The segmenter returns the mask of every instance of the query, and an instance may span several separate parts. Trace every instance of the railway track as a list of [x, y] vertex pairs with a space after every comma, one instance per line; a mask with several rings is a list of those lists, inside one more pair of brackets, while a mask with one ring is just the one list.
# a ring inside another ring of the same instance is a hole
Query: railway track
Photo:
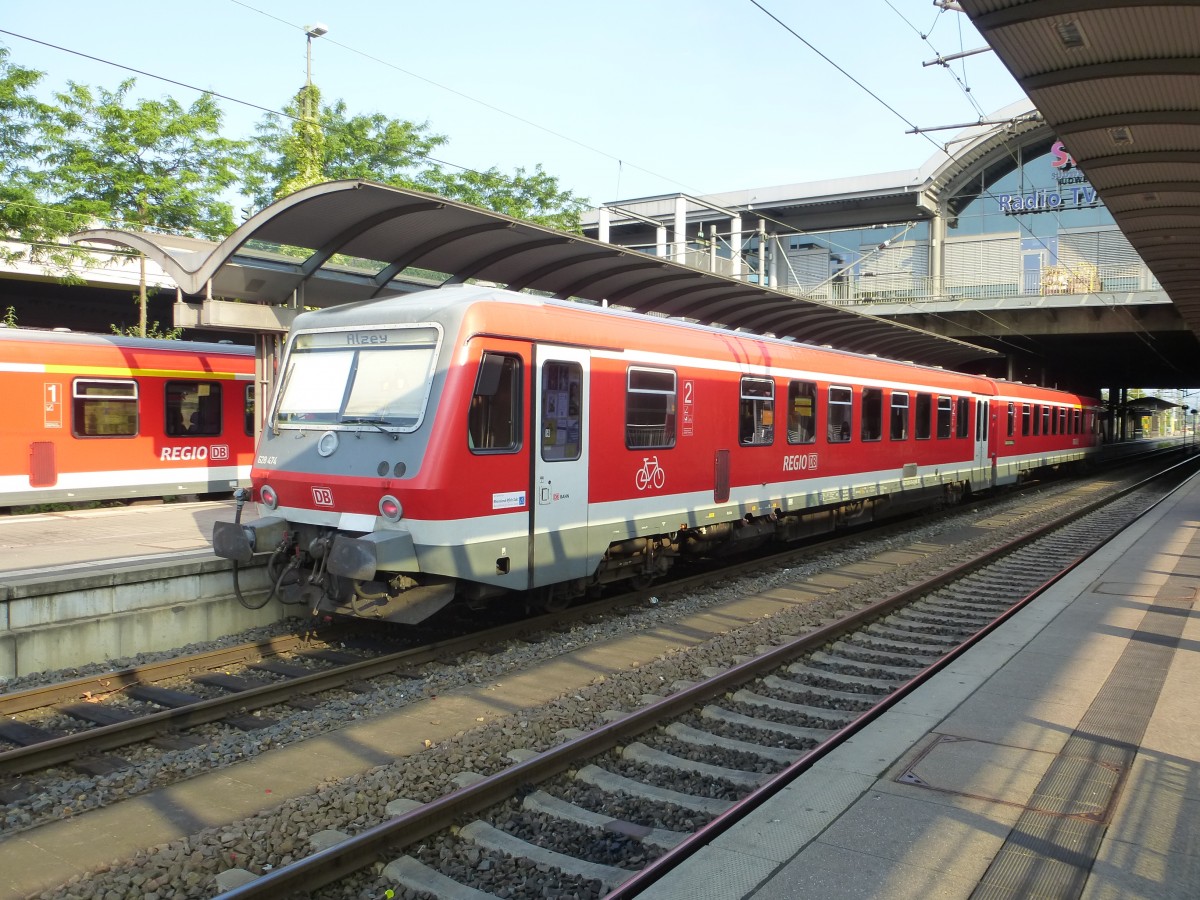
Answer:
[[387, 809], [394, 818], [355, 834], [324, 832], [316, 853], [226, 891], [225, 900], [281, 896], [328, 886], [328, 896], [352, 896], [368, 887], [381, 892], [399, 886], [440, 896], [463, 896], [461, 888], [506, 896], [545, 896], [547, 891], [585, 896], [633, 896], [800, 775], [819, 758], [865, 726], [1010, 617], [1169, 492], [1160, 478], [1110, 497], [965, 562], [949, 571], [691, 684], [680, 684], [636, 710], [612, 710], [608, 723], [537, 754], [512, 749], [513, 765], [487, 777], [464, 771], [455, 778], [461, 789], [423, 805], [400, 796]]
[[[206, 726], [253, 732], [273, 725], [272, 707], [312, 707], [316, 696], [333, 691], [363, 692], [371, 679], [387, 676], [417, 680], [419, 667], [431, 662], [448, 661], [490, 645], [500, 644], [642, 602], [653, 593], [667, 598], [689, 592], [713, 578], [713, 571], [702, 571], [655, 587], [564, 611], [445, 637], [445, 633], [419, 628], [396, 640], [402, 649], [393, 650], [366, 629], [349, 627], [308, 631], [165, 660], [158, 663], [84, 677], [0, 695], [0, 802], [10, 802], [29, 795], [36, 786], [20, 777], [62, 766], [84, 775], [103, 775], [134, 764], [117, 752], [143, 743], [148, 752], [174, 750], [202, 744], [208, 737], [197, 731]], [[785, 568], [819, 554], [837, 554], [838, 549], [861, 539], [855, 534], [720, 568], [719, 577], [730, 579], [768, 567]], [[873, 536], [904, 532], [910, 523], [900, 521], [875, 530]], [[134, 751], [134, 760], [146, 754]]]
[[[490, 642], [512, 641], [529, 632], [568, 623], [584, 614], [594, 615], [601, 610], [594, 607], [523, 620], [451, 637], [431, 638], [427, 628], [398, 641], [403, 649], [389, 650], [384, 641], [363, 636], [368, 630], [358, 626], [327, 629], [318, 634], [298, 633], [171, 659], [155, 664], [95, 675], [0, 695], [0, 748], [0, 791], [0, 798], [15, 795], [17, 787], [12, 778], [65, 764], [83, 773], [104, 773], [130, 763], [108, 752], [144, 742], [169, 750], [191, 742], [187, 731], [216, 722], [245, 731], [267, 727], [274, 721], [262, 713], [282, 704], [308, 705], [312, 696], [335, 690], [362, 691], [371, 679], [382, 677], [420, 679], [415, 669], [429, 662], [451, 660]], [[30, 725], [20, 717], [38, 721]]]

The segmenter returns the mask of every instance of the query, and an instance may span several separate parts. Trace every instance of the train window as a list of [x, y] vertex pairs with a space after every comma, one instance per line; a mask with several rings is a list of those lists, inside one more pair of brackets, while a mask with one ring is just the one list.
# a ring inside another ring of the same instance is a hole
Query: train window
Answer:
[[255, 399], [255, 385], [247, 385], [245, 390], [244, 399], [244, 429], [246, 435], [253, 436], [255, 428], [255, 412], [256, 408]]
[[1067, 420], [1068, 412], [1066, 408], [1059, 408], [1058, 413], [1058, 424], [1057, 433], [1063, 434], [1067, 434]]
[[1032, 420], [1033, 426], [1032, 435], [1037, 436], [1041, 434], [1041, 423], [1042, 421], [1041, 408], [1040, 404], [1033, 404]]
[[919, 393], [916, 397], [915, 422], [915, 438], [919, 440], [930, 438], [932, 433], [932, 398], [930, 394]]
[[906, 440], [908, 436], [909, 418], [909, 394], [901, 392], [893, 392], [891, 396], [890, 434], [891, 440]]
[[793, 381], [789, 383], [788, 398], [787, 441], [792, 444], [814, 443], [816, 435], [817, 386], [810, 382]]
[[956, 437], [961, 438], [968, 438], [970, 435], [970, 421], [969, 417], [970, 409], [970, 403], [969, 398], [963, 397], [958, 397], [956, 403]]
[[1073, 409], [1073, 433], [1077, 434], [1082, 433], [1083, 419], [1082, 409]]
[[1007, 405], [1007, 437], [1013, 437], [1015, 434], [1015, 424], [1016, 420], [1015, 413], [1015, 404], [1010, 401]]
[[878, 441], [882, 439], [883, 419], [883, 390], [876, 388], [863, 388], [861, 402], [862, 415], [861, 426], [861, 440], [866, 441]]
[[1051, 422], [1052, 410], [1049, 405], [1044, 405], [1042, 408], [1042, 435], [1051, 435]]
[[168, 436], [181, 437], [200, 435], [205, 436], [214, 436], [222, 433], [221, 408], [221, 386], [217, 383], [189, 381], [167, 381], [165, 389], [165, 431]]
[[520, 447], [520, 405], [522, 374], [521, 361], [518, 356], [485, 351], [481, 360], [468, 414], [468, 444], [473, 453], [513, 452]]
[[985, 401], [977, 401], [976, 406], [976, 441], [981, 442], [986, 441], [988, 437], [989, 421], [989, 416], [988, 403]]
[[936, 434], [938, 439], [946, 439], [950, 438], [952, 431], [952, 398], [940, 395], [937, 399], [937, 422], [936, 426], [937, 430]]
[[828, 429], [827, 433], [829, 442], [833, 443], [848, 442], [851, 436], [852, 428], [852, 389], [848, 387], [829, 387]]
[[676, 441], [676, 408], [677, 380], [675, 371], [670, 370], [630, 367], [627, 373], [626, 416], [626, 445], [628, 449], [643, 448], [669, 448], [674, 446]]
[[342, 412], [343, 420], [359, 418], [380, 418], [392, 423], [414, 426], [421, 416], [428, 384], [430, 355], [419, 351], [401, 352], [381, 350], [363, 350], [358, 353], [357, 363], [352, 373], [352, 384]]
[[1022, 404], [1022, 436], [1030, 436], [1031, 420], [1031, 408], [1029, 404]]
[[769, 445], [773, 443], [774, 435], [774, 382], [770, 379], [742, 377], [741, 384], [739, 414], [739, 442], [743, 445]]
[[541, 424], [542, 440], [542, 458], [546, 461], [562, 461], [578, 459], [581, 455], [582, 439], [582, 367], [576, 363], [548, 361], [542, 365], [542, 420]]
[[105, 437], [137, 435], [139, 430], [138, 399], [138, 384], [133, 380], [77, 379], [73, 382], [73, 433], [77, 436], [90, 436]]
[[275, 409], [276, 425], [298, 425], [391, 426], [404, 433], [419, 429], [425, 410], [441, 336], [440, 328], [432, 325], [298, 334], [291, 342]]

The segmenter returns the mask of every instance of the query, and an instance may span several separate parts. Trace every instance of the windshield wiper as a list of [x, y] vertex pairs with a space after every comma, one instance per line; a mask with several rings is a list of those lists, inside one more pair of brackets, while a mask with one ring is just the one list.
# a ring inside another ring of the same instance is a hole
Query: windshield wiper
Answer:
[[394, 440], [398, 439], [398, 435], [382, 427], [383, 425], [388, 424], [388, 420], [381, 417], [375, 417], [358, 416], [354, 417], [342, 417], [339, 424], [356, 424], [371, 425], [384, 434], [391, 436]]

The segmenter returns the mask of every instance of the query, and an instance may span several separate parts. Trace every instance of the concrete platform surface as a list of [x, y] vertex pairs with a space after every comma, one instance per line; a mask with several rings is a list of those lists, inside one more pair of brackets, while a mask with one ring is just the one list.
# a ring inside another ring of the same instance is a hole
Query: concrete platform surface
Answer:
[[[211, 539], [213, 523], [218, 520], [233, 520], [234, 501], [226, 501], [136, 505], [130, 506], [0, 517], [0, 576], [28, 576], [44, 570], [72, 573], [94, 569], [99, 565], [112, 566], [127, 565], [134, 561], [175, 560], [211, 557]], [[255, 515], [252, 507], [243, 514], [249, 519]]]

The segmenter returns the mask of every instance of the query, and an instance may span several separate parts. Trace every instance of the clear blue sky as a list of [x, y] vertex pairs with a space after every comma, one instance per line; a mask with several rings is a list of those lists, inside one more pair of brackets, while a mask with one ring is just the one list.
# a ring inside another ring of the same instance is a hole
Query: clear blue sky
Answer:
[[[131, 0], [109, 7], [79, 0], [4, 5], [1, 36], [13, 63], [43, 71], [46, 96], [71, 81], [113, 89], [124, 78], [136, 77], [138, 96], [170, 96], [189, 104], [196, 92], [75, 55], [86, 54], [242, 101], [221, 100], [229, 137], [248, 137], [263, 113], [244, 104], [278, 110], [305, 81], [305, 25], [324, 23], [329, 34], [312, 42], [313, 79], [327, 99], [342, 98], [351, 114], [380, 112], [390, 117], [424, 122], [451, 140], [434, 155], [450, 163], [477, 169], [544, 166], [563, 186], [595, 202], [682, 191], [699, 194], [916, 168], [938, 151], [926, 137], [905, 134], [906, 129], [972, 122], [1022, 97], [1016, 83], [990, 52], [944, 66], [921, 66], [935, 56], [985, 46], [964, 14], [940, 11], [927, 0], [758, 0], [810, 45], [812, 49], [749, 0], [464, 0], [371, 2], [367, 0], [213, 0], [189, 4]], [[951, 137], [948, 130], [930, 135], [936, 143]], [[843, 75], [812, 48], [846, 70]], [[848, 76], [878, 95], [891, 111]], [[24, 37], [61, 46], [54, 50]]]

